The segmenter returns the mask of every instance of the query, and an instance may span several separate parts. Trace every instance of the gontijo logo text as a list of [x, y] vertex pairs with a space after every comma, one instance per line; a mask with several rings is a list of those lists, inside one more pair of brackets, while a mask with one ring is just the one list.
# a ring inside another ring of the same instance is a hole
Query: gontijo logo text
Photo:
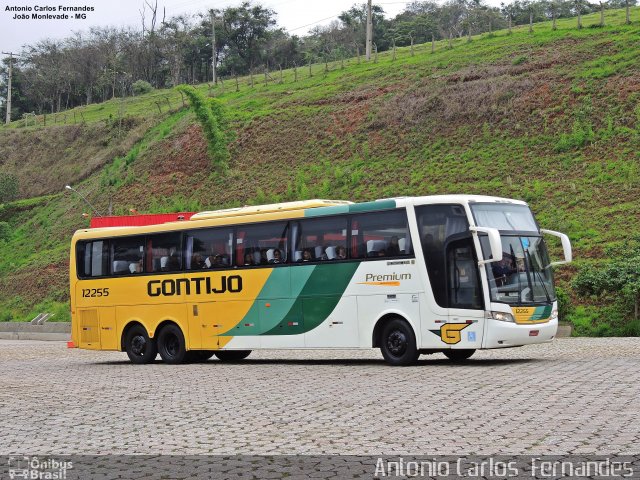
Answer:
[[222, 294], [227, 292], [234, 293], [241, 292], [243, 287], [242, 277], [238, 275], [223, 276], [218, 279], [213, 279], [210, 277], [201, 277], [186, 279], [150, 280], [147, 285], [147, 294], [151, 297], [180, 295], [185, 294], [190, 296], [193, 291], [196, 295], [205, 294]]

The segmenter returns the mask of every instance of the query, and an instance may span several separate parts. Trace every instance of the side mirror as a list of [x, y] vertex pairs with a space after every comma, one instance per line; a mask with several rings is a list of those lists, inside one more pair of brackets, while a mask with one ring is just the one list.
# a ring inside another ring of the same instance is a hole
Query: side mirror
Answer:
[[469, 230], [476, 234], [479, 233], [486, 233], [488, 236], [490, 245], [491, 253], [491, 259], [487, 260], [482, 260], [477, 263], [481, 266], [490, 263], [501, 261], [503, 257], [503, 252], [501, 239], [500, 234], [498, 230], [494, 228], [484, 227], [469, 227]]
[[565, 234], [556, 231], [541, 229], [541, 233], [555, 236], [561, 239], [562, 246], [565, 259], [563, 261], [551, 262], [549, 266], [555, 266], [570, 263], [572, 260], [572, 249], [569, 237]]

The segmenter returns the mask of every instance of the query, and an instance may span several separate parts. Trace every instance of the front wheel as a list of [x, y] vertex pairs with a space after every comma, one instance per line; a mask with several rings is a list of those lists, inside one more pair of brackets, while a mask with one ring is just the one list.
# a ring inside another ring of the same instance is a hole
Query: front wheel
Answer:
[[158, 352], [155, 340], [149, 337], [145, 328], [140, 325], [134, 325], [128, 330], [124, 341], [126, 352], [131, 362], [135, 364], [147, 364], [154, 361]]
[[389, 364], [396, 366], [405, 366], [414, 364], [417, 360], [420, 354], [417, 348], [415, 335], [412, 328], [406, 321], [399, 318], [394, 318], [385, 325], [382, 332], [381, 347], [381, 351], [384, 358]]
[[163, 361], [169, 364], [179, 364], [184, 362], [187, 358], [187, 353], [184, 336], [180, 328], [174, 324], [169, 324], [162, 328], [158, 336], [157, 342], [158, 344], [158, 350]]
[[443, 351], [444, 355], [449, 359], [456, 362], [467, 360], [469, 358], [475, 353], [476, 349], [452, 349]]
[[226, 362], [233, 362], [242, 360], [246, 358], [251, 354], [251, 350], [223, 350], [214, 352], [215, 356], [221, 361]]

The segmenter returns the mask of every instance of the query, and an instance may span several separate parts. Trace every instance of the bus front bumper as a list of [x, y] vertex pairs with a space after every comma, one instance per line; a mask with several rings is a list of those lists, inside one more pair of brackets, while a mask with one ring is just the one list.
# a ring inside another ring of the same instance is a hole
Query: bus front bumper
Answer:
[[533, 324], [519, 324], [491, 319], [487, 319], [487, 323], [485, 341], [482, 348], [502, 348], [549, 342], [556, 336], [558, 325], [558, 320], [554, 319], [543, 323]]

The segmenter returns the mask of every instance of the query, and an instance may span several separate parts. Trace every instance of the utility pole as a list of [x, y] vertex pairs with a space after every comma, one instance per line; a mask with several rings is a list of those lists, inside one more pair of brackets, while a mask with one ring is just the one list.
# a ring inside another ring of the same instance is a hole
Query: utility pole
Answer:
[[6, 124], [9, 124], [11, 120], [11, 108], [12, 86], [12, 61], [14, 54], [11, 52], [1, 52], [4, 54], [9, 56], [8, 84], [7, 98], [6, 103]]
[[373, 37], [373, 30], [372, 7], [372, 0], [368, 0], [367, 7], [367, 13], [366, 36], [366, 60], [370, 62], [372, 50]]
[[215, 23], [215, 14], [213, 8], [211, 11], [212, 35], [212, 73], [213, 77], [212, 80], [215, 86], [217, 84], [216, 67], [216, 46]]

